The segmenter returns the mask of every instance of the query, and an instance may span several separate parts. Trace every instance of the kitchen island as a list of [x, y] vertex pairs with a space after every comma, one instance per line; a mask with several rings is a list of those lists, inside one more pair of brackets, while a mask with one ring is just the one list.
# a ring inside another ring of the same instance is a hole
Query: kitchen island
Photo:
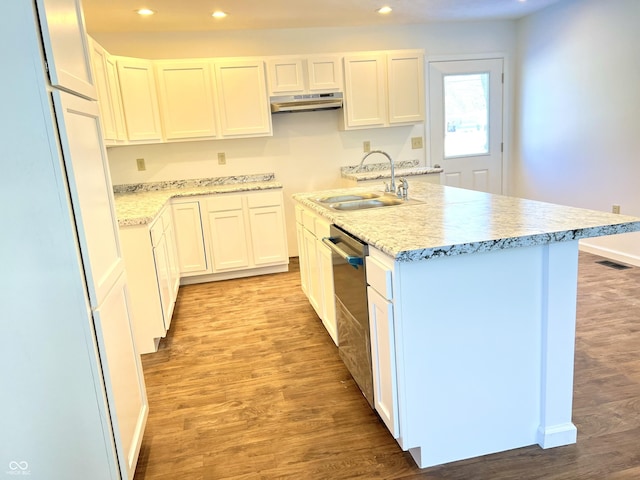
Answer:
[[[370, 245], [367, 270], [376, 409], [403, 450], [408, 450], [420, 468], [535, 444], [547, 448], [575, 443], [578, 434], [571, 418], [572, 404], [578, 249], [578, 239], [640, 230], [640, 218], [630, 217], [442, 186], [425, 184], [410, 186], [410, 197], [421, 203], [354, 211], [336, 211], [316, 201], [319, 197], [341, 195], [370, 189], [344, 189], [294, 195], [299, 206], [338, 226]], [[389, 278], [388, 285], [380, 287], [379, 278]]]

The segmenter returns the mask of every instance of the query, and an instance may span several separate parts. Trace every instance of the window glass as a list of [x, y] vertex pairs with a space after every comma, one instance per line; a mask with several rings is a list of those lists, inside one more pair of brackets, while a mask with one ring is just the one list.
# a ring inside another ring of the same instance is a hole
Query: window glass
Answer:
[[452, 75], [444, 75], [445, 128], [444, 157], [450, 157], [480, 155], [489, 154], [489, 136], [488, 125], [489, 113], [488, 109], [489, 101], [489, 73], [480, 73], [478, 74]]

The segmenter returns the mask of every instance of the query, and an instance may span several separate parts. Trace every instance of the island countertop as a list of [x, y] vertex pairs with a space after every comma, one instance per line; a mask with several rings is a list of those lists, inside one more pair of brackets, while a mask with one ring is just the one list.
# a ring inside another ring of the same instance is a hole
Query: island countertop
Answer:
[[640, 231], [640, 218], [554, 204], [439, 185], [421, 184], [410, 185], [409, 198], [423, 203], [349, 211], [336, 211], [321, 205], [313, 200], [323, 196], [378, 190], [363, 187], [294, 194], [294, 199], [355, 236], [402, 262], [536, 245], [631, 232]]

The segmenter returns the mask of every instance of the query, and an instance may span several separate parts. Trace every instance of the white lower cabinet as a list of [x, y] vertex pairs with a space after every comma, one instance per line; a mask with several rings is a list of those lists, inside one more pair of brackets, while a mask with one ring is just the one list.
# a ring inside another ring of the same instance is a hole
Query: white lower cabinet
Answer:
[[288, 255], [282, 191], [266, 191], [217, 194], [186, 199], [182, 198], [172, 200], [172, 206], [176, 223], [176, 237], [181, 280], [182, 284], [197, 283], [267, 273], [274, 273], [288, 270]]
[[205, 243], [201, 217], [200, 202], [196, 200], [179, 201], [173, 200], [172, 207], [176, 245], [176, 249], [178, 253], [178, 269], [179, 275], [183, 277], [204, 274], [208, 272], [208, 262], [205, 249]]
[[105, 378], [105, 384], [109, 397], [115, 403], [111, 406], [115, 411], [115, 415], [112, 419], [117, 449], [123, 453], [120, 459], [120, 464], [123, 474], [122, 478], [133, 479], [148, 414], [148, 404], [143, 374], [139, 356], [141, 352], [136, 349], [133, 342], [124, 340], [131, 337], [131, 320], [135, 320], [132, 314], [130, 306], [131, 295], [127, 283], [127, 274], [122, 273], [100, 307], [95, 310], [94, 319], [96, 323], [96, 336], [102, 352], [106, 355], [106, 361], [101, 362]]
[[337, 331], [333, 277], [333, 267], [331, 250], [322, 242], [322, 238], [329, 236], [330, 223], [301, 205], [296, 205], [296, 213], [298, 246], [302, 289], [334, 342], [337, 346], [339, 341]]
[[150, 224], [120, 227], [121, 244], [129, 282], [133, 328], [136, 345], [140, 353], [157, 352], [159, 341], [169, 330], [180, 283], [197, 283], [269, 273], [288, 271], [288, 253], [284, 220], [282, 191], [245, 192], [173, 199]]
[[392, 285], [393, 267], [392, 260], [374, 248], [370, 248], [369, 256], [366, 257], [367, 289], [374, 393], [374, 407], [394, 438], [399, 438], [398, 403], [396, 373], [393, 291]]
[[243, 196], [234, 196], [223, 195], [211, 197], [205, 201], [209, 237], [210, 241], [210, 250], [212, 254], [214, 271], [221, 271], [246, 268], [249, 264], [249, 255], [247, 237], [245, 225], [246, 221]]
[[159, 341], [169, 329], [179, 284], [178, 264], [173, 235], [173, 227], [170, 208], [165, 207], [151, 225], [120, 226], [121, 246], [128, 276], [134, 334], [138, 353], [149, 353], [157, 351]]

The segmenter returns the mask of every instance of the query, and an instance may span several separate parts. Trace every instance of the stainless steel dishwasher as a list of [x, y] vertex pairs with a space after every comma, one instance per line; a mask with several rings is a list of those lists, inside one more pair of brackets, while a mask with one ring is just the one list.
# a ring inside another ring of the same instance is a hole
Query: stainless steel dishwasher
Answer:
[[368, 245], [333, 224], [330, 228], [330, 237], [322, 239], [324, 243], [332, 250], [332, 255], [339, 351], [341, 358], [370, 405], [373, 409], [373, 387], [368, 310], [366, 287], [365, 258], [368, 253]]

